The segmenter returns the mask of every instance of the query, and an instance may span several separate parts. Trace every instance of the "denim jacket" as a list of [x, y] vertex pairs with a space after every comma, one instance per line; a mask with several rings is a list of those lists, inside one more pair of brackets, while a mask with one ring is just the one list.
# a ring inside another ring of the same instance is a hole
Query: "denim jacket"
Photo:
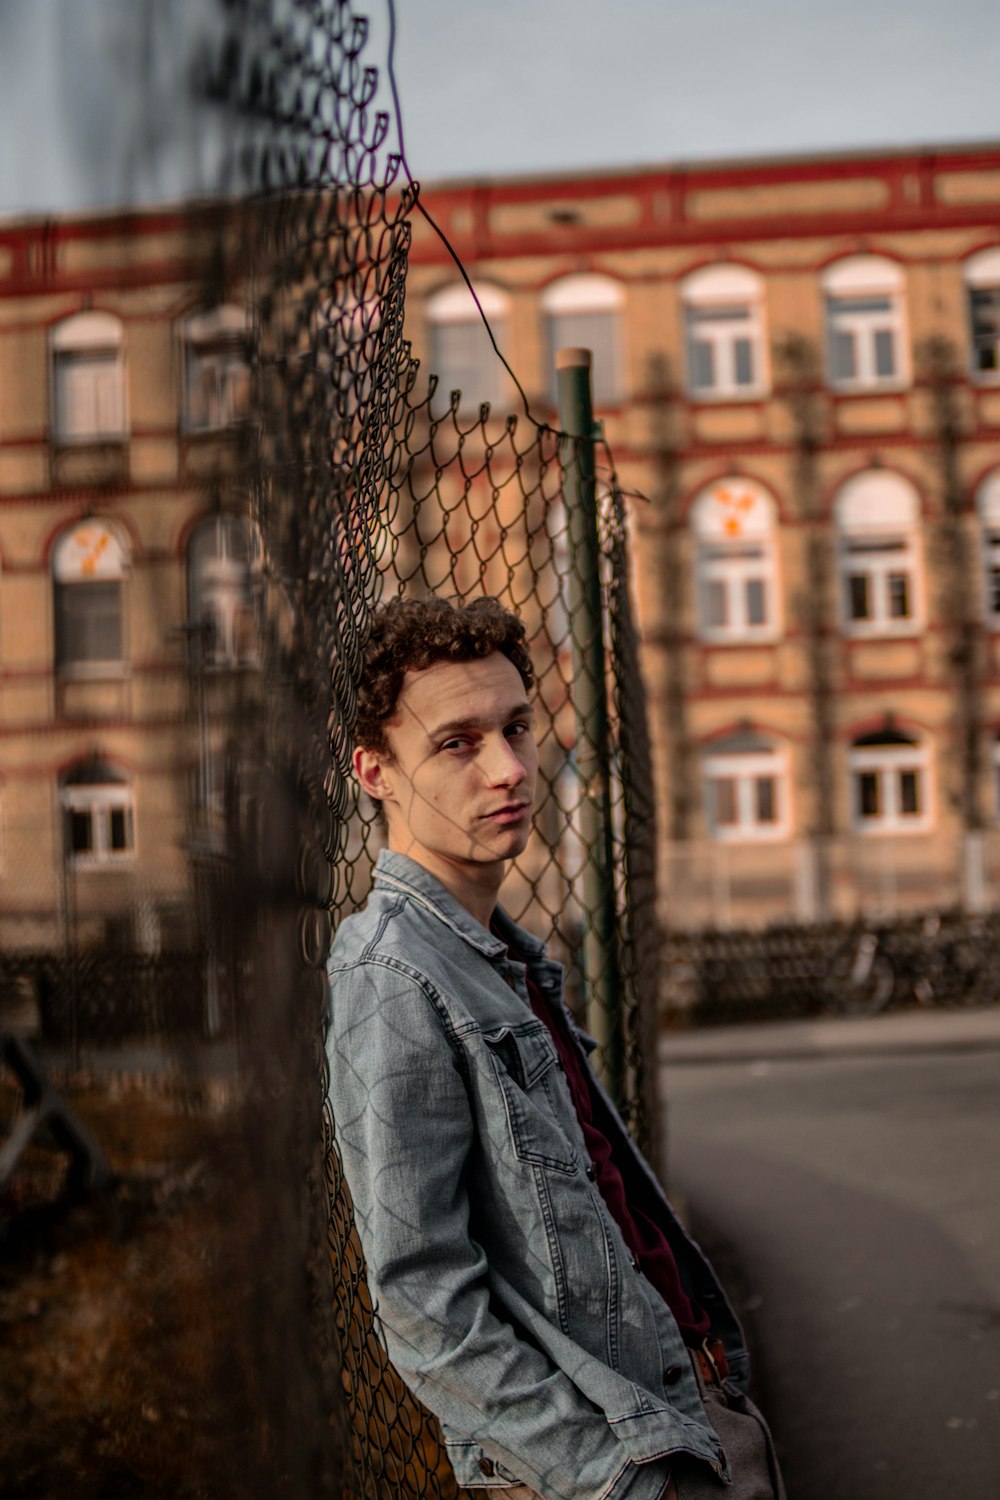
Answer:
[[[562, 968], [498, 908], [495, 935], [480, 925], [425, 869], [399, 853], [382, 852], [367, 909], [340, 923], [330, 957], [331, 1009], [328, 1044], [331, 1102], [367, 1268], [391, 1357], [413, 1390], [439, 1418], [459, 1486], [529, 1486], [550, 1500], [659, 1500], [675, 1452], [695, 1454], [729, 1480], [724, 1454], [706, 1417], [684, 1342], [665, 1303], [641, 1274], [586, 1168], [589, 1162], [575, 1111], [550, 1033], [529, 1007], [526, 971], [549, 998], [562, 1004]], [[677, 1222], [648, 1166], [630, 1142], [625, 1146], [656, 1196], [686, 1290], [709, 1312], [737, 1384], [745, 1385], [748, 1369], [740, 1328], [709, 1266]], [[628, 1139], [622, 1122], [602, 1092], [612, 1131]], [[595, 1045], [565, 1015], [584, 1052]]]

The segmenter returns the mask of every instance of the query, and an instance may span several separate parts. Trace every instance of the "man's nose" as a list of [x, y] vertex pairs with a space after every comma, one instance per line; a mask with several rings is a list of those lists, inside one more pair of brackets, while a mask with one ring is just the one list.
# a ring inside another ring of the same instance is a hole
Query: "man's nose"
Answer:
[[515, 787], [525, 780], [527, 773], [526, 768], [505, 736], [501, 736], [498, 740], [489, 744], [486, 757], [486, 774], [491, 785]]

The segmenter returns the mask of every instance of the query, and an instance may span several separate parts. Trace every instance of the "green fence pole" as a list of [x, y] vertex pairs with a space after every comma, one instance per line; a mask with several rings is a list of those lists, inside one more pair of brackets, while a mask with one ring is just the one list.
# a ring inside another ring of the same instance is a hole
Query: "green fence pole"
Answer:
[[594, 426], [591, 384], [591, 352], [584, 348], [559, 349], [555, 358], [557, 378], [570, 561], [568, 596], [573, 663], [572, 695], [577, 725], [576, 763], [583, 789], [579, 820], [584, 862], [581, 880], [586, 923], [583, 948], [587, 1027], [600, 1044], [599, 1067], [612, 1098], [621, 1106], [624, 1102], [624, 1063], [610, 789], [611, 771], [596, 495]]

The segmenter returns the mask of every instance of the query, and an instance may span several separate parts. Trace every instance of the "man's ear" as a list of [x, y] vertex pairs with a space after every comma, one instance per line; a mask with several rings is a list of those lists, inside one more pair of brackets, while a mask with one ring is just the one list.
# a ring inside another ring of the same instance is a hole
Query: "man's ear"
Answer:
[[388, 758], [381, 753], [366, 747], [359, 747], [354, 750], [352, 759], [354, 771], [358, 781], [362, 788], [373, 800], [382, 802], [391, 796], [392, 789], [384, 770], [384, 763]]

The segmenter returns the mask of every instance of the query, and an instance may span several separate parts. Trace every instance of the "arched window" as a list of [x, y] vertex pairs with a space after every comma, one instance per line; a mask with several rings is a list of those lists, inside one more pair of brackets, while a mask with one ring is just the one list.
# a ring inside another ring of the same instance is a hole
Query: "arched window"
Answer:
[[247, 419], [250, 412], [250, 375], [247, 318], [243, 309], [233, 305], [221, 305], [190, 317], [184, 325], [182, 332], [184, 355], [184, 427], [189, 432], [215, 431]]
[[993, 247], [970, 257], [965, 263], [964, 270], [968, 299], [971, 346], [971, 362], [974, 378], [984, 383], [1000, 381], [1000, 247]]
[[258, 535], [251, 523], [242, 517], [216, 515], [202, 522], [191, 535], [188, 550], [189, 623], [204, 626], [204, 634], [200, 639], [200, 663], [214, 667], [244, 665], [256, 659], [253, 590], [260, 565]]
[[[441, 289], [428, 300], [426, 311], [429, 328], [430, 370], [439, 376], [438, 397], [447, 402], [453, 390], [461, 391], [461, 409], [478, 408], [483, 402], [496, 403], [503, 395], [505, 371], [491, 343], [479, 309], [465, 284], [461, 283]], [[477, 284], [476, 295], [498, 346], [506, 356], [509, 318], [509, 299], [503, 291], [491, 285]]]
[[120, 670], [125, 658], [123, 618], [123, 585], [129, 559], [119, 533], [106, 521], [96, 518], [79, 523], [60, 537], [53, 553], [56, 664], [58, 671], [80, 675], [100, 675], [108, 669]]
[[56, 324], [49, 335], [52, 377], [52, 424], [55, 441], [66, 444], [122, 440], [126, 434], [123, 328], [118, 318], [103, 312], [83, 312]]
[[908, 378], [903, 305], [903, 273], [895, 262], [876, 256], [853, 256], [829, 266], [822, 278], [826, 312], [828, 374], [832, 387], [842, 390], [867, 390], [886, 386], [897, 387]]
[[1000, 628], [1000, 468], [988, 475], [979, 488], [977, 496], [977, 507], [981, 527], [985, 614], [988, 623], [995, 629]]
[[727, 398], [756, 396], [766, 388], [763, 324], [763, 283], [756, 274], [740, 266], [720, 265], [703, 268], [687, 277], [680, 288], [685, 314], [687, 381], [690, 394], [702, 398]]
[[848, 480], [838, 494], [835, 505], [844, 621], [847, 631], [856, 635], [912, 634], [918, 627], [923, 613], [923, 590], [920, 564], [919, 503], [915, 490], [904, 477], [887, 471], [870, 469]]
[[849, 753], [849, 767], [852, 784], [852, 808], [854, 828], [861, 833], [888, 833], [925, 830], [931, 823], [930, 753], [917, 737], [888, 726], [855, 740]]
[[692, 524], [695, 540], [699, 632], [704, 640], [735, 643], [774, 638], [778, 629], [778, 598], [774, 541], [775, 505], [764, 489], [753, 481], [730, 477], [710, 485], [697, 496], [692, 507]]
[[135, 854], [134, 803], [132, 784], [122, 773], [103, 759], [93, 758], [78, 764], [63, 776], [59, 790], [64, 820], [64, 848], [67, 861], [79, 867], [108, 868], [129, 861]]
[[624, 396], [624, 360], [622, 346], [622, 319], [624, 296], [621, 285], [610, 277], [597, 274], [579, 274], [566, 277], [550, 284], [543, 293], [542, 306], [546, 320], [547, 336], [546, 342], [550, 387], [555, 393], [555, 355], [559, 349], [569, 347], [588, 347], [593, 353], [592, 373], [594, 402], [597, 406], [618, 404]]
[[716, 742], [704, 756], [703, 767], [708, 828], [713, 839], [731, 842], [776, 839], [788, 836], [791, 823], [787, 757], [773, 742], [752, 731], [746, 731]]

